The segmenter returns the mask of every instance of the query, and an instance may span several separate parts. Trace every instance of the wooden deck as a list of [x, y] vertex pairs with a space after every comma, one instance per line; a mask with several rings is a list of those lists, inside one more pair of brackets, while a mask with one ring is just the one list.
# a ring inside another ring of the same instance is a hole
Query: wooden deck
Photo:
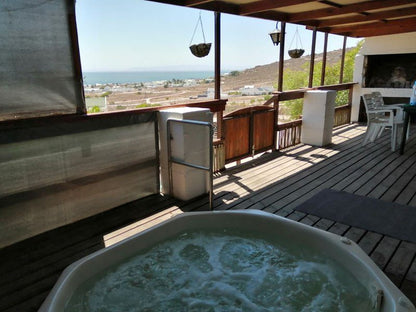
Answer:
[[[361, 247], [399, 288], [416, 304], [416, 244], [309, 215], [293, 210], [300, 204], [321, 190], [328, 188], [366, 196], [416, 207], [416, 137], [412, 138], [406, 146], [404, 156], [390, 151], [388, 133], [379, 141], [362, 147], [361, 141], [366, 127], [358, 125], [350, 125], [334, 130], [333, 144], [324, 148], [318, 148], [305, 145], [299, 145], [283, 152], [268, 153], [256, 159], [217, 175], [214, 180], [215, 196], [214, 210], [239, 209], [260, 209], [334, 233], [348, 237], [358, 243]], [[36, 311], [54, 283], [64, 267], [83, 256], [136, 233], [147, 227], [184, 211], [207, 209], [207, 197], [187, 203], [182, 203], [160, 196], [152, 196], [147, 198], [62, 228], [49, 232], [0, 250], [0, 311]]]

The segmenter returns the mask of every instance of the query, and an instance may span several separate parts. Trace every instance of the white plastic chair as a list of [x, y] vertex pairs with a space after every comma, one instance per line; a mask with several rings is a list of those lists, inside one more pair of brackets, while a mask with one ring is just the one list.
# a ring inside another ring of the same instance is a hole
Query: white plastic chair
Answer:
[[376, 107], [379, 109], [393, 109], [394, 111], [394, 121], [399, 123], [404, 121], [404, 112], [403, 108], [404, 104], [397, 104], [385, 105], [384, 102], [383, 98], [380, 92], [376, 91], [378, 92], [373, 92], [371, 93], [374, 99]]
[[[376, 91], [377, 92], [372, 92], [372, 94], [376, 103], [377, 110], [378, 109], [393, 109], [394, 111], [394, 122], [399, 124], [402, 123], [404, 124], [405, 113], [403, 109], [403, 108], [405, 104], [393, 104], [385, 105], [384, 102], [383, 98], [380, 92]], [[410, 123], [408, 127], [406, 130], [406, 141], [409, 137], [410, 131]], [[399, 137], [401, 137], [401, 133], [399, 133]]]
[[395, 117], [395, 109], [388, 106], [380, 106], [373, 94], [363, 94], [363, 99], [366, 110], [367, 116], [367, 130], [363, 142], [363, 146], [369, 142], [374, 142], [378, 138], [379, 138], [386, 127], [391, 128], [391, 147], [392, 151], [395, 151], [397, 143], [398, 127], [403, 126], [403, 120]]

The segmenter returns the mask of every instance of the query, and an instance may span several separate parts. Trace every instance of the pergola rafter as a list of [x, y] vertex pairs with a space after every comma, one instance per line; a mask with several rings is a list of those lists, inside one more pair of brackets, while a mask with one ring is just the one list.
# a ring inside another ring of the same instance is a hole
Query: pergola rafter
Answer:
[[[366, 36], [367, 37], [416, 31], [411, 20], [416, 16], [416, 4], [414, 0], [369, 0], [365, 1], [359, 0], [351, 0], [347, 2], [338, 0], [283, 0], [279, 1], [273, 0], [178, 0], [147, 0], [156, 2], [208, 10], [217, 12], [258, 18], [304, 25], [310, 28], [316, 27], [320, 31], [356, 37]], [[383, 27], [383, 23], [392, 27]], [[397, 25], [402, 22], [402, 26]]]

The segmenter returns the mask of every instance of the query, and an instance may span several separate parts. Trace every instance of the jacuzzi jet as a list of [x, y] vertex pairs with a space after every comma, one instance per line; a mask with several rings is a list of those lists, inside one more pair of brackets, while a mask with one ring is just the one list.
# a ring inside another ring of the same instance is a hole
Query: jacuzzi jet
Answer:
[[377, 312], [379, 312], [381, 311], [381, 307], [384, 295], [383, 290], [379, 289], [377, 291], [375, 306], [375, 309], [373, 309]]

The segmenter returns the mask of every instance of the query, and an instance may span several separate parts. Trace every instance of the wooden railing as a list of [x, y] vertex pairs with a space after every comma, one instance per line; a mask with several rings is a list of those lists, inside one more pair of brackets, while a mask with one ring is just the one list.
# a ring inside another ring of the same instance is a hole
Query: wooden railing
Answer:
[[276, 125], [277, 137], [277, 145], [276, 149], [281, 150], [295, 145], [300, 144], [301, 133], [302, 119], [298, 119], [298, 120]]
[[213, 159], [214, 163], [213, 164], [213, 170], [214, 172], [218, 172], [225, 169], [225, 148], [224, 141], [222, 140], [214, 140], [213, 145], [213, 153], [214, 151]]
[[334, 122], [334, 127], [337, 127], [342, 125], [349, 124], [351, 120], [351, 106], [352, 105], [348, 104], [346, 105], [335, 107]]
[[[216, 116], [216, 138], [213, 143], [214, 147], [214, 171], [219, 171], [224, 169], [226, 163], [238, 160], [262, 151], [266, 148], [281, 150], [300, 143], [301, 133], [302, 119], [300, 119], [280, 124], [277, 122], [279, 114], [279, 104], [282, 102], [297, 99], [302, 99], [306, 91], [313, 90], [334, 90], [336, 91], [349, 90], [348, 103], [335, 109], [334, 126], [339, 126], [350, 122], [352, 92], [353, 83], [341, 84], [295, 90], [274, 93], [272, 97], [263, 104], [264, 108], [252, 109], [249, 108], [250, 112], [246, 109], [241, 111], [241, 118], [249, 118], [247, 122], [249, 130], [247, 142], [237, 135], [233, 135], [230, 131], [224, 132], [224, 119], [239, 118], [238, 113], [234, 112], [226, 116], [223, 116], [227, 100], [216, 100], [186, 104], [161, 107], [146, 108], [120, 112], [114, 114], [138, 114], [150, 111], [160, 110], [178, 107], [196, 107], [209, 108]], [[231, 142], [238, 151], [238, 144], [248, 145], [247, 153], [241, 153], [240, 156], [228, 155], [227, 143]], [[240, 127], [236, 127], [236, 131], [241, 131]], [[267, 142], [262, 142], [267, 138]]]

